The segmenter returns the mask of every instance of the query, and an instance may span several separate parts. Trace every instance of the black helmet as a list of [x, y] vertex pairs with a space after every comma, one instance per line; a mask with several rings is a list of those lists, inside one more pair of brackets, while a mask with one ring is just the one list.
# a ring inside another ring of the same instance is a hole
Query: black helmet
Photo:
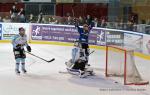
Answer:
[[26, 30], [22, 27], [21, 28], [20, 26], [19, 31], [23, 30], [22, 31]]

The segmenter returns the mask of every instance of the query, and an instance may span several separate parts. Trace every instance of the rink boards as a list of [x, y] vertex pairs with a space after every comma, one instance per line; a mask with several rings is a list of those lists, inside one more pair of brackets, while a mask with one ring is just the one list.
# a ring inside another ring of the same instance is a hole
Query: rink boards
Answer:
[[[26, 29], [26, 33], [28, 37], [28, 41], [31, 43], [40, 44], [52, 44], [57, 45], [72, 46], [72, 43], [76, 40], [78, 39], [79, 35], [76, 28], [74, 26], [68, 25], [64, 25], [48, 24], [22, 23], [0, 23], [0, 42], [3, 43], [1, 42], [7, 43], [5, 42], [10, 42], [13, 36], [19, 32], [18, 29], [19, 27], [23, 27]], [[91, 32], [89, 38], [89, 43], [91, 48], [102, 49], [104, 50], [106, 45], [110, 45], [125, 46], [130, 47], [136, 51], [135, 55], [146, 59], [150, 59], [150, 35], [129, 31], [113, 29], [103, 28], [96, 28], [94, 27]]]

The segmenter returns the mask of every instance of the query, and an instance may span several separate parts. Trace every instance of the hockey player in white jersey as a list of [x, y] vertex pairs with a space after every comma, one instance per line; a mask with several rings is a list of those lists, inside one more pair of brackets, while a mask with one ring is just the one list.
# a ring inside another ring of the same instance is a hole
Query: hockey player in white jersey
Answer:
[[19, 68], [21, 63], [21, 69], [23, 73], [26, 73], [27, 72], [25, 68], [25, 60], [26, 56], [24, 48], [26, 46], [28, 52], [31, 52], [31, 47], [28, 45], [27, 40], [27, 35], [25, 34], [25, 30], [23, 27], [19, 28], [19, 34], [15, 35], [12, 40], [13, 50], [16, 62], [15, 72], [18, 74], [20, 74]]
[[72, 50], [72, 60], [71, 58], [68, 62], [64, 63], [67, 65], [67, 71], [71, 74], [78, 75], [82, 78], [88, 76], [94, 75], [93, 69], [86, 65], [87, 60], [86, 57], [85, 50], [83, 49], [82, 48], [80, 43], [76, 41], [74, 44], [74, 48]]

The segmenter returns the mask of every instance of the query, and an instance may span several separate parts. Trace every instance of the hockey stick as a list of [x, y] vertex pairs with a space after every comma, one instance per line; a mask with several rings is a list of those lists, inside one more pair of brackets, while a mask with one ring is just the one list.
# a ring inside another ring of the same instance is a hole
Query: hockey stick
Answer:
[[90, 52], [89, 55], [90, 55], [96, 51], [94, 50]]
[[69, 74], [68, 71], [60, 71], [57, 73], [64, 74]]
[[50, 62], [54, 61], [56, 59], [54, 58], [50, 59], [52, 60], [47, 60], [36, 55], [29, 52], [25, 51], [26, 52], [29, 54], [42, 60], [49, 63]]

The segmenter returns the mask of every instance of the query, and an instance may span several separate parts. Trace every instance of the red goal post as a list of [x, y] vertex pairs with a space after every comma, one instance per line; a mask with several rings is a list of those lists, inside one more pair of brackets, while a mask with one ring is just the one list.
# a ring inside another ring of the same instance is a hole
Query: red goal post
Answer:
[[117, 77], [123, 77], [124, 81], [124, 84], [127, 85], [142, 85], [149, 84], [149, 82], [148, 81], [144, 81], [141, 76], [135, 64], [134, 55], [134, 50], [130, 48], [126, 47], [116, 46], [111, 45], [107, 45], [106, 48], [106, 64], [105, 73], [106, 77], [112, 77], [110, 76]]

